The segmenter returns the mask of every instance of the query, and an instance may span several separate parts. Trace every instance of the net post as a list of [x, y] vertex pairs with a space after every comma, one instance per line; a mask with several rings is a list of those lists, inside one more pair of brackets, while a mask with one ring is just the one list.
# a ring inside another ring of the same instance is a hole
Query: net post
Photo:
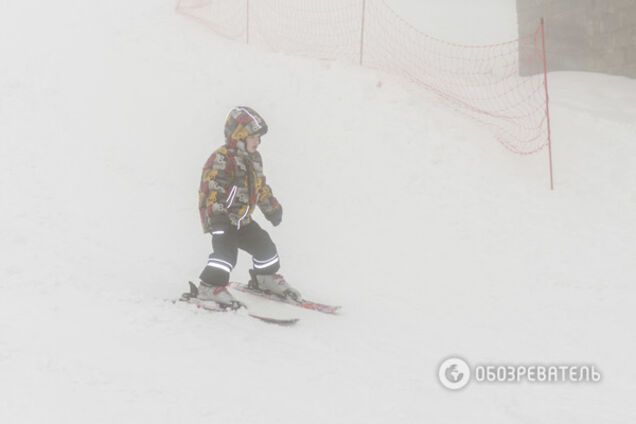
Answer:
[[249, 40], [250, 18], [250, 0], [246, 0], [246, 44], [249, 44]]
[[547, 57], [545, 43], [545, 32], [544, 19], [542, 16], [540, 23], [542, 43], [543, 64], [544, 72], [545, 104], [546, 105], [545, 110], [547, 123], [548, 139], [549, 170], [550, 178], [550, 189], [554, 190], [553, 166], [552, 153], [551, 127], [549, 107], [549, 96], [547, 71]]
[[363, 64], [364, 45], [365, 25], [366, 4], [366, 0], [362, 0], [362, 5], [361, 24], [360, 45], [360, 58], [359, 63], [361, 67]]

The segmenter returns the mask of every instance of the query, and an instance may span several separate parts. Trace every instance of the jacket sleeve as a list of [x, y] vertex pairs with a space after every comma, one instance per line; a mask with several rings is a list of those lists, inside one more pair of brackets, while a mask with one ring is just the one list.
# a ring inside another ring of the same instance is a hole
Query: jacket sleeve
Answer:
[[271, 220], [272, 215], [274, 215], [281, 206], [277, 199], [274, 196], [271, 187], [266, 182], [266, 178], [262, 171], [262, 160], [259, 155], [259, 172], [257, 185], [258, 199], [257, 203], [260, 209], [267, 219]]
[[281, 207], [280, 204], [274, 196], [270, 187], [270, 186], [265, 183], [265, 177], [263, 177], [263, 182], [258, 201], [258, 205], [264, 215], [268, 219]]
[[232, 185], [233, 175], [234, 174], [231, 160], [225, 148], [221, 148], [212, 154], [204, 166], [202, 173], [199, 191], [199, 208], [202, 227], [204, 232], [211, 232], [216, 228], [220, 228], [231, 224], [226, 206], [226, 200]]

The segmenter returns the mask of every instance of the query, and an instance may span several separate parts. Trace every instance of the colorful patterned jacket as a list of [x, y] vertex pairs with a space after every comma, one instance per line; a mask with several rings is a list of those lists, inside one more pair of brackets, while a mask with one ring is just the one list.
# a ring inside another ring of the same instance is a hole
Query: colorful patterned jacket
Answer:
[[257, 204], [268, 221], [275, 214], [280, 206], [271, 189], [266, 183], [266, 179], [263, 173], [262, 158], [258, 152], [252, 153], [247, 152], [244, 141], [229, 140], [212, 154], [204, 165], [199, 192], [199, 207], [201, 222], [205, 233], [229, 226], [233, 226], [239, 229], [253, 221], [251, 216]]

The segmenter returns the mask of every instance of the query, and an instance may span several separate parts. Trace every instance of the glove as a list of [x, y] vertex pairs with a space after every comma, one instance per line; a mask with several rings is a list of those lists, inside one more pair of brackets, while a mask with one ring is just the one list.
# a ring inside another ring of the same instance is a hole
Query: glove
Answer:
[[274, 210], [274, 211], [268, 218], [272, 225], [276, 227], [277, 226], [281, 223], [282, 219], [282, 213], [283, 213], [281, 204], [277, 209]]

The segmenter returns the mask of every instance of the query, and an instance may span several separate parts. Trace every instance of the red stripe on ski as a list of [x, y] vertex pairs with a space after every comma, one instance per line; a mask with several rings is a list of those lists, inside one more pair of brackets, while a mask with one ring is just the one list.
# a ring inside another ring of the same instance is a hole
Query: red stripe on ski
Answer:
[[249, 288], [247, 285], [236, 282], [230, 282], [229, 287], [245, 293], [254, 295], [274, 301], [292, 305], [306, 309], [329, 314], [337, 314], [341, 307], [339, 306], [326, 305], [306, 300], [302, 300], [301, 302], [297, 302], [291, 299], [286, 298], [282, 298], [278, 296]]

